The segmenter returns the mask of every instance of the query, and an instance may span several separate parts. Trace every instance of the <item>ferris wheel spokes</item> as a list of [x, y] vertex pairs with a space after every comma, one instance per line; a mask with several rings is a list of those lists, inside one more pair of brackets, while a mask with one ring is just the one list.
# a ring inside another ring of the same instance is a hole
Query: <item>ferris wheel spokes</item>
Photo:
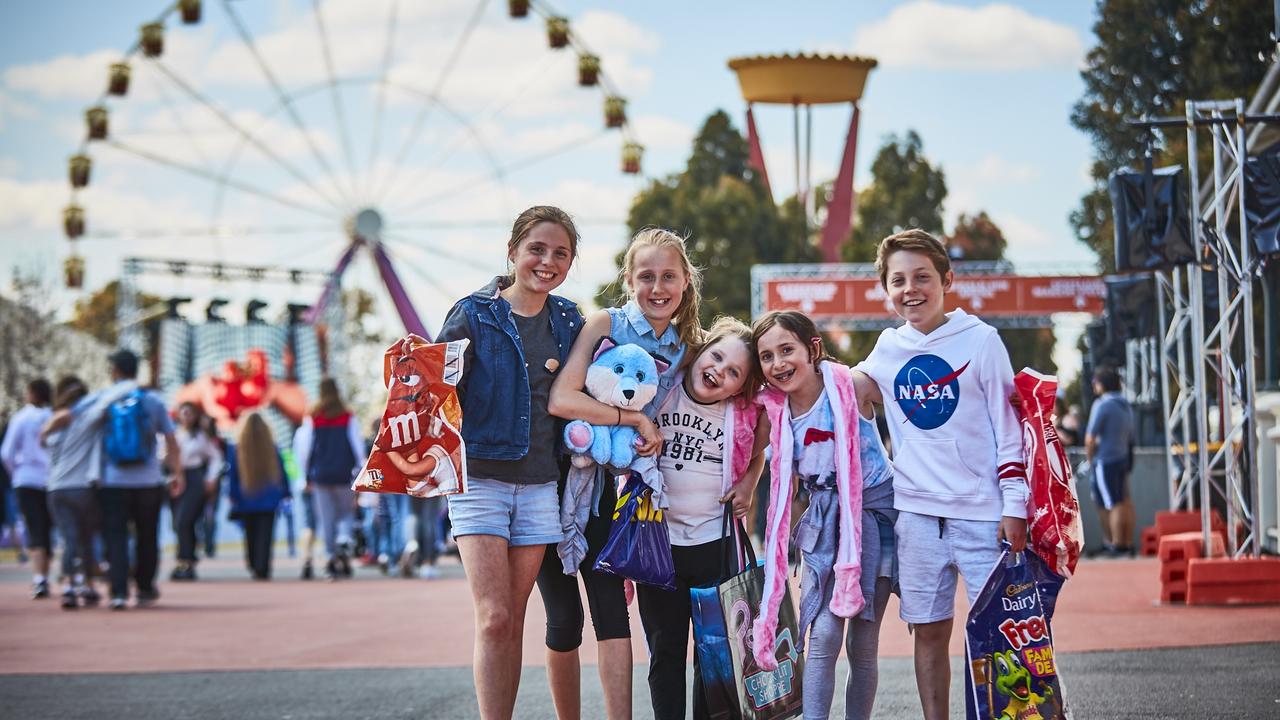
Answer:
[[339, 125], [341, 141], [354, 197], [356, 201], [361, 201], [352, 149], [349, 129], [347, 123], [345, 111], [338, 89], [328, 37], [324, 22], [319, 0], [313, 0], [313, 11], [316, 19], [318, 32], [321, 40], [322, 53], [324, 60], [334, 107], [335, 116]]
[[[208, 109], [230, 129], [252, 145], [300, 182], [310, 189], [326, 203], [339, 212], [344, 211], [344, 204], [341, 198], [335, 199], [320, 188], [296, 167], [247, 130], [243, 128], [227, 113], [168, 66], [157, 58], [149, 58], [155, 67], [194, 100]], [[224, 176], [223, 181], [228, 181]]]
[[362, 195], [366, 202], [374, 202], [372, 191], [372, 175], [381, 145], [382, 120], [385, 105], [388, 76], [394, 52], [395, 32], [397, 25], [398, 0], [391, 1], [384, 44], [384, 51], [378, 83], [378, 89], [372, 128], [370, 148], [365, 170], [360, 179]]
[[195, 166], [142, 149], [130, 146], [117, 139], [108, 139], [104, 141], [107, 145], [123, 152], [137, 156], [155, 163], [179, 170], [214, 183], [219, 183], [302, 211], [328, 218], [332, 218], [331, 212], [277, 195], [242, 181], [230, 178], [219, 178], [216, 174]]
[[443, 192], [421, 196], [413, 201], [399, 206], [409, 216], [415, 211], [427, 207], [489, 183], [497, 181], [514, 171], [522, 170], [579, 148], [605, 135], [609, 130], [591, 130], [585, 135], [543, 152], [524, 157], [504, 166], [498, 166], [493, 171], [473, 176], [468, 180], [458, 184]]
[[[430, 101], [425, 102], [416, 117], [404, 142], [394, 157], [394, 163], [385, 180], [374, 184], [379, 189], [372, 195], [379, 197], [385, 194], [386, 190], [399, 176], [405, 159], [416, 144], [431, 112], [438, 103], [441, 91], [449, 78], [458, 60], [483, 16], [488, 0], [478, 0], [476, 7], [454, 46], [448, 59], [442, 68], [429, 95]], [[375, 161], [370, 167], [377, 166]]]
[[344, 209], [349, 213], [355, 206], [355, 200], [349, 191], [344, 189], [338, 181], [338, 177], [327, 158], [319, 149], [296, 108], [263, 57], [246, 25], [230, 4], [230, 0], [223, 0], [222, 5], [232, 24], [270, 86], [284, 104], [287, 114], [309, 148], [313, 156], [323, 169], [327, 178], [344, 201]]

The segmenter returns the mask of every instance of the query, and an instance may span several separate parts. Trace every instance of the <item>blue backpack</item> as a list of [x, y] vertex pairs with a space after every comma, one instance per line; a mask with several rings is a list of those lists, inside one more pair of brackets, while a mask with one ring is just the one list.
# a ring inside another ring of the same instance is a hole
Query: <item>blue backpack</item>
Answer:
[[111, 405], [108, 412], [104, 446], [109, 459], [116, 465], [133, 465], [147, 463], [155, 454], [155, 434], [144, 402], [145, 392], [140, 389], [136, 389]]

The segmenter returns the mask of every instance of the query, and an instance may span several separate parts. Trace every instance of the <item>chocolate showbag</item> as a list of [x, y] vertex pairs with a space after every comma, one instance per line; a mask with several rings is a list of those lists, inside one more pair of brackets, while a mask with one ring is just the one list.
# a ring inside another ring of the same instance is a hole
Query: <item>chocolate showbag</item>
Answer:
[[432, 497], [465, 492], [466, 469], [465, 449], [461, 434], [462, 414], [455, 388], [462, 377], [464, 352], [469, 342], [465, 339], [446, 343], [416, 343], [406, 338], [393, 344], [384, 354], [384, 380], [389, 392], [387, 405], [368, 459], [353, 485], [355, 491], [406, 494], [417, 497]]
[[1050, 570], [1034, 552], [1011, 553], [1006, 550], [992, 571], [970, 611], [966, 625], [967, 672], [966, 677], [966, 707], [968, 720], [1055, 720], [1069, 717], [1056, 664], [1051, 626], [1054, 609], [1064, 578]]
[[1070, 577], [1079, 558], [1083, 543], [1079, 503], [1075, 494], [1071, 466], [1052, 420], [1058, 379], [1025, 368], [1015, 376], [1014, 381], [1023, 409], [1023, 445], [1030, 489], [1028, 504], [1028, 547], [1043, 559], [1052, 571], [1064, 577]]

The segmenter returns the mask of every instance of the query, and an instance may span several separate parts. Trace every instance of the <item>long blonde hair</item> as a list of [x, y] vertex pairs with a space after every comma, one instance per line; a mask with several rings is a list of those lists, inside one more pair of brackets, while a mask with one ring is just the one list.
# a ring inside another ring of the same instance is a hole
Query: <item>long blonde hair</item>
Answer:
[[243, 417], [238, 435], [236, 446], [236, 459], [239, 476], [242, 488], [246, 494], [256, 494], [266, 487], [278, 484], [282, 481], [277, 451], [270, 428], [259, 412], [251, 412]]
[[689, 259], [685, 239], [669, 230], [655, 227], [646, 227], [636, 233], [625, 252], [618, 282], [630, 298], [631, 292], [628, 280], [632, 272], [635, 254], [640, 248], [647, 247], [670, 248], [676, 251], [689, 283], [672, 318], [681, 342], [689, 346], [700, 342], [703, 331], [700, 320], [702, 273]]

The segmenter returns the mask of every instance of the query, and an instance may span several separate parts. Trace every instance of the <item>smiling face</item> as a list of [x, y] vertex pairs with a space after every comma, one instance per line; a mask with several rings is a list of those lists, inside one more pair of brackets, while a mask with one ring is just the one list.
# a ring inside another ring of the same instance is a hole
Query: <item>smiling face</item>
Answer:
[[705, 348], [692, 363], [685, 377], [686, 388], [695, 400], [702, 403], [711, 403], [729, 398], [742, 390], [749, 377], [751, 359], [748, 347], [740, 338], [727, 337], [713, 343]]
[[941, 276], [931, 260], [925, 254], [901, 249], [887, 258], [886, 288], [896, 313], [918, 331], [927, 334], [944, 323], [946, 319], [944, 312], [944, 293], [950, 289], [953, 275], [950, 271]]
[[645, 246], [635, 251], [630, 273], [625, 280], [633, 298], [646, 318], [660, 331], [669, 323], [679, 307], [689, 283], [689, 277], [685, 271], [679, 251], [671, 247], [659, 246]]
[[541, 294], [550, 293], [564, 282], [573, 259], [573, 247], [566, 229], [555, 222], [540, 222], [532, 228], [513, 250], [509, 258], [512, 264], [513, 284], [529, 292]]
[[776, 324], [757, 339], [757, 353], [765, 381], [779, 390], [789, 395], [805, 389], [811, 389], [822, 384], [821, 376], [815, 372], [813, 360], [821, 342], [819, 338], [814, 338], [807, 344], [792, 332]]

